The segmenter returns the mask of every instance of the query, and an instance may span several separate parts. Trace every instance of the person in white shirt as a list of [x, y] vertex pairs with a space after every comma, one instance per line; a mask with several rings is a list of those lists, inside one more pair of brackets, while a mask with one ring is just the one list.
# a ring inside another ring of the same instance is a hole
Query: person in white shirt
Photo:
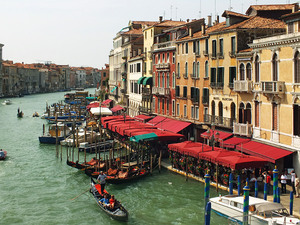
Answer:
[[283, 173], [280, 178], [281, 180], [281, 192], [282, 194], [286, 194], [286, 189], [287, 177], [286, 172], [283, 172]]
[[300, 182], [300, 179], [296, 176], [298, 175], [295, 175], [295, 186], [296, 194], [296, 198], [299, 198]]
[[295, 182], [296, 174], [294, 170], [292, 170], [290, 174], [291, 176], [291, 184], [293, 189], [293, 193], [296, 194], [295, 186]]

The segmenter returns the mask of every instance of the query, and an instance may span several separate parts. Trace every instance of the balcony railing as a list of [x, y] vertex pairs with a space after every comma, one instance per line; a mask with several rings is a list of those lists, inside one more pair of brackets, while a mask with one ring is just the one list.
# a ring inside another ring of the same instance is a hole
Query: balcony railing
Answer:
[[194, 73], [193, 73], [189, 75], [192, 77], [190, 78], [195, 79], [200, 79], [200, 77]]
[[233, 90], [236, 92], [250, 92], [252, 91], [253, 83], [252, 81], [246, 80], [235, 80], [234, 83]]
[[233, 123], [233, 133], [237, 135], [245, 136], [250, 137], [252, 136], [252, 124], [245, 124], [237, 123]]
[[156, 69], [169, 69], [170, 65], [170, 63], [158, 63], [160, 64], [156, 64]]
[[229, 128], [231, 128], [232, 130], [233, 124], [235, 121], [235, 119], [225, 117], [217, 116], [206, 114], [204, 116], [204, 122], [207, 123], [211, 123], [209, 124], [213, 123], [218, 126]]
[[216, 89], [223, 89], [224, 85], [224, 83], [218, 82], [211, 82], [210, 84], [211, 88]]
[[209, 96], [202, 96], [202, 103], [204, 104], [208, 104], [209, 102]]
[[204, 50], [203, 53], [204, 56], [208, 56], [209, 55], [207, 50]]
[[147, 107], [139, 106], [139, 110], [141, 114], [142, 113], [151, 114], [152, 113], [152, 109], [150, 106], [149, 108]]
[[199, 97], [191, 97], [191, 100], [193, 104], [199, 104]]
[[185, 79], [188, 79], [188, 74], [186, 73], [184, 73], [183, 76]]
[[266, 93], [277, 94], [284, 93], [285, 90], [284, 89], [285, 82], [283, 81], [263, 81], [261, 82], [260, 83], [260, 88], [261, 92]]
[[158, 49], [171, 48], [175, 48], [176, 46], [175, 47], [175, 42], [171, 41], [167, 42], [159, 43], [153, 45], [153, 51], [157, 50]]
[[170, 90], [169, 88], [157, 87], [152, 87], [152, 93], [158, 95], [164, 95], [162, 96], [170, 95]]
[[235, 58], [236, 56], [236, 51], [231, 51], [230, 50], [229, 55], [231, 58]]
[[195, 53], [196, 56], [200, 56], [200, 51], [197, 50]]
[[151, 95], [151, 89], [149, 88], [143, 88], [142, 91], [142, 95]]
[[176, 73], [176, 78], [179, 79], [180, 79], [180, 73]]
[[217, 53], [218, 60], [219, 59], [224, 59], [224, 55], [223, 52], [221, 52]]

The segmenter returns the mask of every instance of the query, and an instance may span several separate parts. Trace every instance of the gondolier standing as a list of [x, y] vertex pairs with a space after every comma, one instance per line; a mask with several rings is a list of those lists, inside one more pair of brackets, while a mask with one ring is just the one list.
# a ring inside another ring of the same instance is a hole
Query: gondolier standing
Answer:
[[103, 173], [103, 171], [101, 171], [97, 179], [98, 183], [99, 182], [101, 186], [101, 193], [103, 196], [105, 187], [106, 181], [106, 176], [107, 178], [106, 174]]

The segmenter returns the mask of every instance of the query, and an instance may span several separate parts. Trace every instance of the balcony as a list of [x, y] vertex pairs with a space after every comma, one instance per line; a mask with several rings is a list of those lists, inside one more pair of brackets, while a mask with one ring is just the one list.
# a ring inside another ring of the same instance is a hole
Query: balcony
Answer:
[[167, 72], [170, 68], [170, 63], [158, 63], [160, 64], [156, 64], [156, 69], [159, 70], [167, 70]]
[[285, 90], [284, 89], [285, 82], [283, 81], [263, 81], [261, 82], [260, 83], [260, 90], [262, 93], [271, 94], [279, 94], [284, 93]]
[[206, 114], [204, 116], [204, 122], [207, 123], [212, 124], [212, 123], [216, 125], [217, 126], [228, 128], [232, 129], [233, 128], [233, 124], [235, 121], [235, 119], [229, 118], [218, 116]]
[[236, 51], [231, 51], [230, 50], [229, 55], [231, 58], [235, 58], [236, 56]]
[[203, 53], [204, 56], [208, 56], [209, 55], [207, 50], [204, 50]]
[[190, 78], [197, 80], [195, 79], [199, 79], [201, 78], [197, 75], [193, 73], [189, 75], [192, 77]]
[[252, 131], [252, 124], [247, 124], [237, 123], [233, 123], [233, 133], [237, 135], [251, 137], [253, 132]]
[[220, 59], [224, 59], [224, 55], [223, 52], [219, 52], [218, 54], [217, 52], [217, 58]]
[[208, 105], [209, 103], [209, 96], [202, 96], [202, 103]]
[[149, 88], [143, 88], [142, 91], [142, 95], [151, 95], [151, 89]]
[[152, 93], [156, 95], [161, 95], [163, 96], [170, 95], [170, 90], [169, 88], [157, 87], [152, 87]]
[[248, 93], [252, 91], [253, 86], [253, 82], [249, 80], [235, 80], [233, 86], [233, 90], [236, 92], [246, 92]]
[[180, 79], [180, 73], [177, 73], [176, 76], [177, 79]]
[[140, 113], [144, 113], [150, 115], [152, 112], [152, 108], [150, 107], [151, 108], [140, 106], [139, 105], [139, 109]]
[[212, 60], [217, 59], [217, 53], [216, 52], [212, 52], [214, 53], [210, 54], [211, 59], [214, 59]]
[[211, 82], [210, 85], [211, 88], [216, 89], [223, 89], [224, 85], [224, 83], [218, 82]]
[[170, 41], [168, 42], [158, 43], [153, 45], [153, 51], [158, 50], [166, 49], [171, 50], [176, 48], [175, 43], [176, 42]]
[[192, 104], [199, 104], [199, 97], [191, 97]]
[[195, 53], [196, 58], [197, 57], [200, 57], [200, 51], [197, 50]]
[[184, 79], [188, 79], [188, 74], [186, 73], [184, 73], [183, 76]]

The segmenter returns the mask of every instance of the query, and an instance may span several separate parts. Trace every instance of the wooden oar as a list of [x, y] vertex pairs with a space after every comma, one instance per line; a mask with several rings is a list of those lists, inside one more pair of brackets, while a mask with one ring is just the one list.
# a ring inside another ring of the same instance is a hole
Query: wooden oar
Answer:
[[83, 192], [74, 198], [69, 200], [74, 200], [79, 197], [83, 194], [90, 190], [90, 188], [89, 188]]

